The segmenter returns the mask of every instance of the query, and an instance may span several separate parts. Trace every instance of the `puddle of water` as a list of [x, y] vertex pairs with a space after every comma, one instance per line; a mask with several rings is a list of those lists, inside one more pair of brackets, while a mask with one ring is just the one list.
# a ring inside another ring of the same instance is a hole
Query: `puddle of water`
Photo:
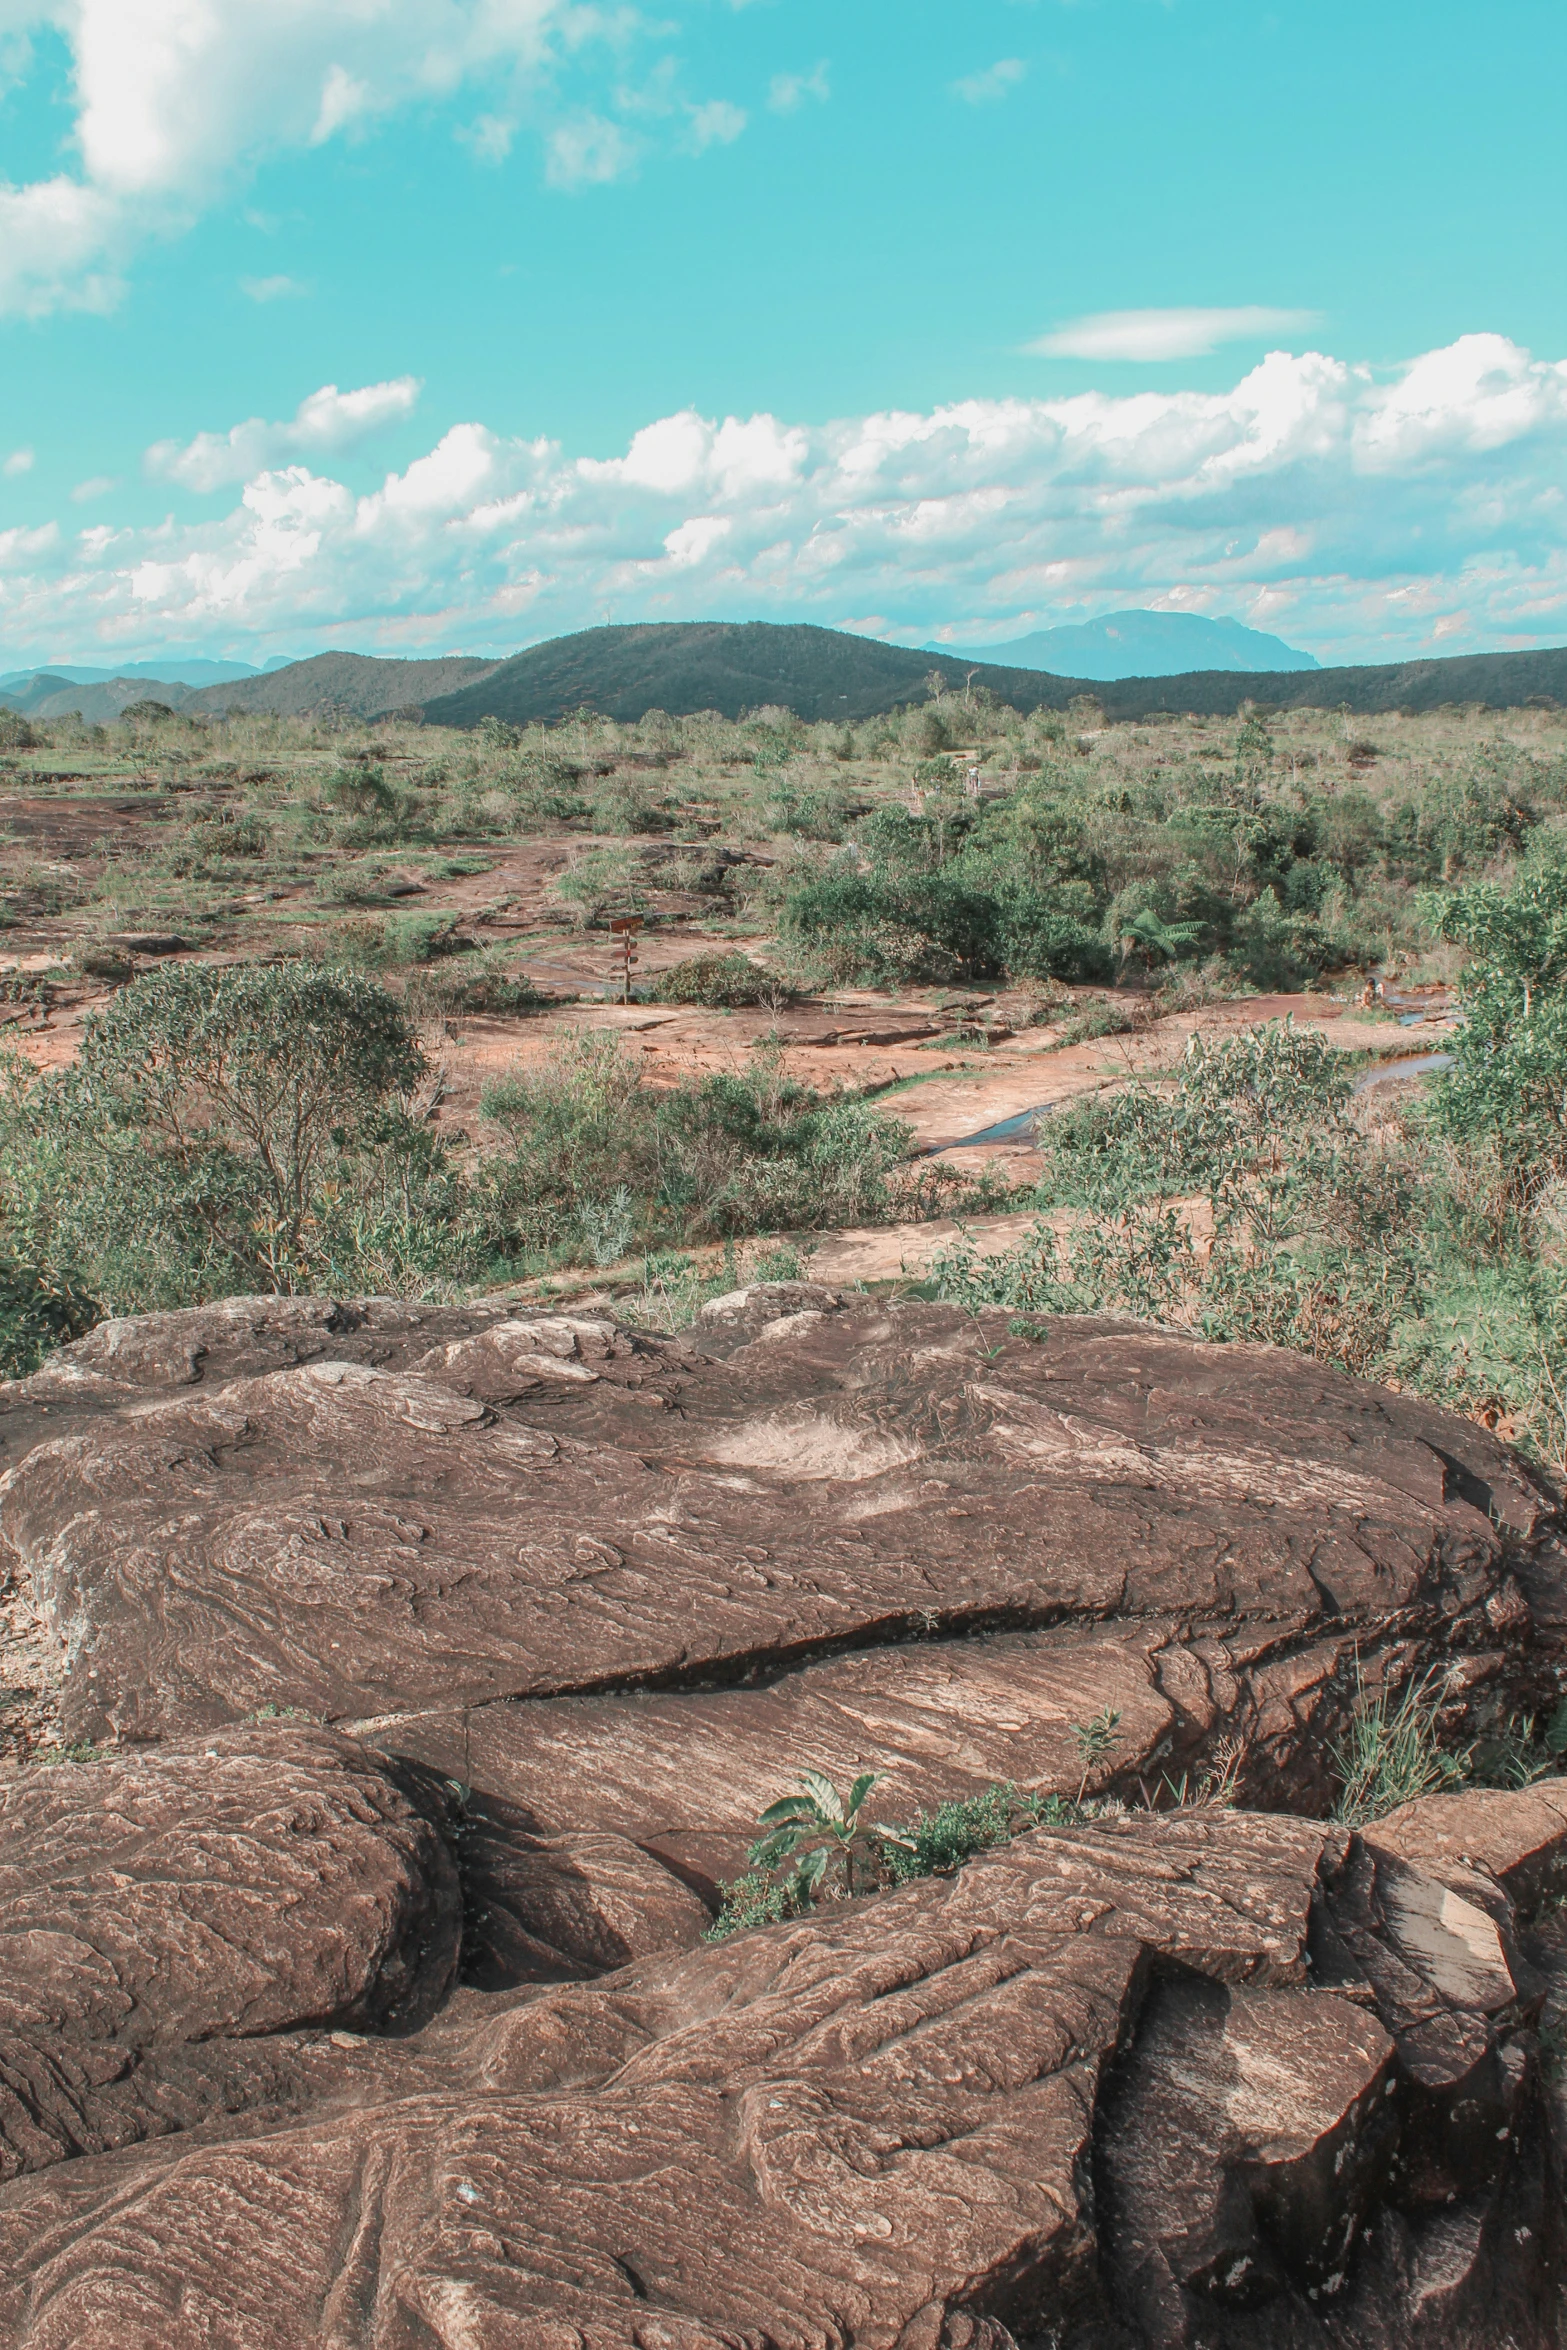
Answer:
[[1353, 1086], [1354, 1093], [1359, 1094], [1378, 1085], [1395, 1080], [1451, 1069], [1454, 1057], [1448, 1053], [1436, 1052], [1397, 1060], [1366, 1072]]
[[1020, 1112], [975, 1133], [956, 1138], [953, 1142], [935, 1147], [943, 1148], [984, 1146], [1015, 1141], [1026, 1142], [1034, 1140], [1037, 1121], [1049, 1113], [1053, 1105], [1043, 1104]]

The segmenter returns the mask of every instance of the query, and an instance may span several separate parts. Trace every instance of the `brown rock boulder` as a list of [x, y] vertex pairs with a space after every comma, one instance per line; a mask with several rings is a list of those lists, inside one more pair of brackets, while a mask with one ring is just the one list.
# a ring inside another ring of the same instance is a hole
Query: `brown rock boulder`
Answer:
[[276, 2037], [304, 2025], [398, 2034], [426, 2023], [449, 1989], [459, 1956], [460, 1896], [438, 1809], [414, 1796], [375, 1756], [328, 1732], [282, 1727], [223, 1731], [148, 1753], [33, 1771], [0, 1785], [0, 2177], [191, 2124], [205, 2113], [290, 2095], [292, 2071]]

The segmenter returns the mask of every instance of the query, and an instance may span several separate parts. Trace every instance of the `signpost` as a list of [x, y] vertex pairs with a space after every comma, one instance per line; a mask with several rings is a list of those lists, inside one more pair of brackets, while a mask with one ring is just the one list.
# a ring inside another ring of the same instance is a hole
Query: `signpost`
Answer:
[[617, 956], [614, 974], [621, 980], [621, 1001], [627, 1005], [631, 1000], [631, 978], [633, 967], [637, 964], [636, 941], [642, 928], [643, 917], [637, 913], [610, 918], [608, 926], [616, 940]]

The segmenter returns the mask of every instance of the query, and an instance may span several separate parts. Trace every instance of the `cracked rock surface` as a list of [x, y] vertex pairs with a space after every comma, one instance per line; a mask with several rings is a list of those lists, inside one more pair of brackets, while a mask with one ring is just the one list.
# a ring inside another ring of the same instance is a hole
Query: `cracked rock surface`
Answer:
[[[1554, 1693], [1566, 1612], [1551, 1496], [1507, 1450], [1469, 1424], [1266, 1348], [1207, 1348], [1144, 1326], [1064, 1318], [1030, 1337], [1005, 1320], [780, 1283], [720, 1300], [678, 1341], [581, 1316], [269, 1298], [106, 1325], [0, 1396], [0, 1534], [26, 1723], [0, 1787], [0, 2342], [41, 2350], [1155, 2350], [1560, 2350], [1564, 2117], [1551, 2054], [1567, 2011], [1565, 1783], [1428, 1798], [1356, 1834], [1327, 1823], [1328, 1750], [1360, 1688], [1438, 1670], [1454, 1723], [1482, 1724]], [[711, 1945], [701, 1935], [764, 1805], [804, 1767], [883, 1770], [879, 1814], [898, 1818], [996, 1783], [1075, 1793], [1081, 1723], [1107, 1707], [1120, 1724], [1090, 1784], [1130, 1808], [1023, 1836], [957, 1871]], [[1241, 1807], [1148, 1808], [1226, 1766]], [[55, 1738], [86, 1759], [15, 1769]]]

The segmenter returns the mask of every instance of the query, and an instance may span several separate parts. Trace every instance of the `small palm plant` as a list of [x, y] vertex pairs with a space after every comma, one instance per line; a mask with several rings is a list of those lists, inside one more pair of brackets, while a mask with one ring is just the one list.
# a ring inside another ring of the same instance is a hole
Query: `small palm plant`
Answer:
[[1167, 923], [1151, 910], [1144, 910], [1123, 925], [1122, 936], [1122, 964], [1134, 946], [1141, 950], [1145, 961], [1151, 966], [1156, 954], [1173, 963], [1184, 947], [1196, 944], [1202, 935], [1203, 924], [1191, 921]]
[[875, 1881], [879, 1845], [893, 1833], [863, 1818], [864, 1802], [884, 1773], [861, 1772], [844, 1797], [825, 1773], [810, 1768], [801, 1773], [796, 1790], [772, 1803], [758, 1815], [758, 1825], [768, 1832], [749, 1849], [752, 1867], [769, 1872], [794, 1859], [786, 1882], [799, 1910], [809, 1906], [833, 1866], [841, 1871], [843, 1893], [853, 1895], [859, 1881]]

